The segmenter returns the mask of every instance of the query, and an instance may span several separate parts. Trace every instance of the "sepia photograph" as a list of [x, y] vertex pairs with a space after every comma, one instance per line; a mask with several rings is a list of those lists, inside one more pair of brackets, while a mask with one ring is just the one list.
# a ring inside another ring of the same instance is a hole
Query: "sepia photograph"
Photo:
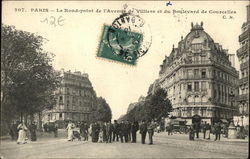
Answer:
[[140, 158], [171, 158], [249, 158], [249, 68], [250, 6], [248, 0], [208, 1], [183, 1], [179, 0], [167, 1], [86, 1], [48, 0], [42, 1], [2, 0], [1, 46], [1, 108], [0, 159], [93, 158], [129, 159]]

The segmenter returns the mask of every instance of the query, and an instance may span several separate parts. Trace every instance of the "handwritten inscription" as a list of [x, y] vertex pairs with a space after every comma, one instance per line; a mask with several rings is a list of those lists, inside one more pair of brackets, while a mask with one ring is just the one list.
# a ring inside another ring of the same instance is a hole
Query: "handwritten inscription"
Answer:
[[166, 6], [172, 6], [171, 2], [169, 1], [167, 4], [166, 2]]
[[54, 26], [54, 27], [58, 26], [62, 26], [65, 24], [63, 22], [66, 20], [61, 16], [57, 17], [51, 16], [49, 17], [47, 17], [40, 21], [42, 23], [43, 23]]

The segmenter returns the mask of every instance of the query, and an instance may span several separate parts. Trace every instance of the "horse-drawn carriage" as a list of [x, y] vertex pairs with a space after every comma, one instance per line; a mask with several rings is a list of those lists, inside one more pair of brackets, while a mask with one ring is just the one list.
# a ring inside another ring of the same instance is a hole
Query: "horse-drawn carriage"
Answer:
[[188, 133], [189, 129], [190, 128], [186, 125], [186, 121], [185, 120], [176, 118], [177, 119], [173, 119], [171, 120], [172, 132], [176, 134], [177, 132], [181, 134], [185, 133], [186, 134]]

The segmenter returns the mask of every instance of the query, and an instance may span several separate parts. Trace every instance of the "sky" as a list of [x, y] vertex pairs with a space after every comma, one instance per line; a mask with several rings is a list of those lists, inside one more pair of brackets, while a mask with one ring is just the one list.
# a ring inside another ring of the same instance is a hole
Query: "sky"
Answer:
[[[146, 96], [149, 87], [158, 77], [160, 66], [165, 57], [169, 55], [172, 49], [173, 45], [177, 47], [179, 41], [189, 33], [191, 28], [191, 22], [198, 23], [203, 22], [203, 28], [214, 40], [222, 45], [224, 49], [228, 49], [230, 54], [235, 54], [239, 47], [238, 37], [241, 33], [241, 26], [246, 20], [246, 6], [249, 1], [202, 1], [171, 1], [172, 5], [166, 6], [167, 1], [106, 1], [108, 2], [97, 1], [93, 2], [89, 1], [43, 1], [3, 1], [2, 14], [2, 23], [8, 25], [14, 25], [17, 29], [31, 32], [42, 36], [48, 40], [44, 45], [44, 50], [51, 52], [55, 55], [53, 65], [58, 70], [64, 67], [64, 70], [79, 71], [87, 73], [98, 96], [104, 97], [112, 109], [113, 119], [118, 119], [121, 115], [126, 113], [129, 104], [137, 101], [140, 96]], [[139, 58], [135, 66], [128, 65], [96, 57], [101, 38], [104, 25], [111, 25], [114, 20], [121, 15], [118, 13], [96, 13], [97, 8], [103, 12], [103, 9], [118, 10], [124, 9], [125, 5], [127, 10], [133, 8], [141, 10], [155, 10], [156, 13], [134, 13], [144, 19], [149, 29], [146, 36], [152, 37], [152, 43], [148, 51], [143, 57]], [[93, 10], [93, 13], [65, 12], [56, 12], [64, 9], [84, 9]], [[173, 10], [199, 10], [199, 14], [173, 14]], [[237, 12], [232, 14], [228, 14], [214, 13], [214, 11], [226, 11], [228, 10]], [[239, 63], [236, 56], [236, 69], [239, 70]], [[37, 12], [39, 9], [44, 11], [49, 10], [49, 12]], [[208, 12], [208, 13], [202, 13], [202, 9]], [[164, 13], [165, 10], [171, 11], [169, 13]], [[163, 13], [156, 12], [161, 9]], [[213, 13], [209, 14], [210, 9]]]

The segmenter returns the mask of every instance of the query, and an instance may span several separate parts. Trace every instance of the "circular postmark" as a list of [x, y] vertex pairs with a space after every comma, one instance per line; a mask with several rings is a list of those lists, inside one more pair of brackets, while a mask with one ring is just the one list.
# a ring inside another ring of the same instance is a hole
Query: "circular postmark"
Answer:
[[145, 20], [140, 17], [139, 15], [135, 15], [131, 13], [124, 13], [114, 20], [112, 24], [112, 28], [109, 29], [107, 38], [109, 46], [112, 48], [114, 54], [122, 56], [124, 59], [129, 61], [135, 59], [139, 58], [147, 53], [151, 45], [152, 41], [151, 32], [148, 24], [146, 24]]

